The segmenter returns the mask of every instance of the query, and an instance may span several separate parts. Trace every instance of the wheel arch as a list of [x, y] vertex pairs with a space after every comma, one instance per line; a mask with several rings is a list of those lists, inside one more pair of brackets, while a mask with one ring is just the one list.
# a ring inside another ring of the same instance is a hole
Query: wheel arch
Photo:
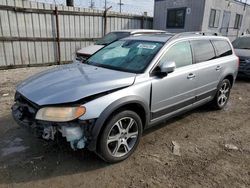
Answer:
[[228, 74], [223, 77], [222, 78], [219, 83], [217, 87], [219, 87], [221, 83], [224, 79], [228, 79], [230, 81], [231, 87], [233, 86], [235, 79], [233, 75], [234, 74]]
[[141, 98], [137, 96], [129, 96], [120, 99], [110, 104], [100, 115], [98, 119], [97, 119], [92, 131], [92, 138], [90, 143], [89, 144], [88, 149], [92, 151], [95, 151], [98, 143], [99, 137], [105, 126], [105, 125], [109, 119], [112, 115], [121, 111], [124, 109], [133, 111], [137, 113], [140, 117], [142, 121], [143, 127], [143, 128], [147, 127], [148, 123], [150, 119], [150, 111], [149, 106], [146, 101]]
[[224, 79], [228, 79], [230, 81], [231, 87], [233, 86], [234, 82], [234, 76], [231, 74], [227, 75]]

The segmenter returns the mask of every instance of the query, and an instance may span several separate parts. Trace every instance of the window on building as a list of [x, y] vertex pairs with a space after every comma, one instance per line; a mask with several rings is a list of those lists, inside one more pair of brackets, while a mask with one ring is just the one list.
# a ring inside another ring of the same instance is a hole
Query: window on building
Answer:
[[239, 14], [236, 14], [234, 28], [236, 29], [240, 29], [242, 22], [242, 18], [243, 16]]
[[159, 64], [160, 65], [165, 62], [167, 61], [171, 62], [175, 62], [177, 68], [189, 65], [193, 64], [192, 63], [192, 53], [191, 49], [190, 44], [189, 42], [179, 42], [171, 47], [164, 55], [160, 61]]
[[220, 15], [221, 11], [220, 10], [212, 9], [211, 9], [209, 21], [209, 27], [211, 27], [218, 28], [219, 26]]
[[232, 49], [228, 42], [224, 40], [212, 40], [212, 42], [217, 52], [217, 57], [224, 57], [230, 55], [232, 55]]
[[210, 41], [211, 40], [193, 40], [195, 41], [191, 41], [191, 45], [194, 53], [195, 59], [195, 63], [199, 63], [211, 60], [216, 58], [215, 52], [213, 47]]
[[185, 18], [186, 12], [186, 8], [179, 8], [177, 9], [168, 9], [167, 14], [167, 28], [184, 28], [185, 24]]

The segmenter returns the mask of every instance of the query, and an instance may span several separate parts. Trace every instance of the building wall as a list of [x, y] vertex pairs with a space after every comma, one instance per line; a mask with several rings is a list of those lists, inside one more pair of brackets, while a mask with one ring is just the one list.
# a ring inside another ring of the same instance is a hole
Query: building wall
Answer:
[[[161, 29], [166, 30], [170, 32], [178, 32], [197, 31], [214, 32], [218, 33], [222, 33], [222, 35], [227, 36], [232, 40], [239, 36], [243, 33], [250, 33], [250, 5], [244, 5], [244, 3], [241, 3], [234, 0], [155, 0], [154, 15], [154, 21], [153, 25], [154, 29]], [[185, 27], [182, 29], [171, 29], [167, 28], [167, 10], [174, 8], [182, 8], [186, 7], [191, 10], [190, 14], [186, 13], [185, 23]], [[209, 27], [209, 22], [211, 9], [215, 9], [220, 10], [219, 24], [217, 28]], [[231, 13], [229, 24], [227, 28], [223, 27], [223, 17], [225, 10]], [[240, 29], [235, 29], [234, 26], [235, 22], [236, 14], [239, 14], [243, 16], [242, 23]]]
[[[223, 35], [227, 36], [232, 40], [243, 33], [250, 29], [250, 6], [248, 5], [246, 6], [244, 11], [244, 4], [239, 2], [231, 1], [231, 2], [223, 0], [224, 1], [212, 0], [206, 0], [206, 3], [204, 13], [204, 18], [202, 24], [202, 30], [204, 31], [213, 32], [217, 32], [221, 33], [221, 31]], [[217, 28], [210, 28], [209, 25], [209, 21], [211, 9], [217, 9], [221, 10], [219, 22], [219, 27]], [[223, 17], [224, 11], [230, 11], [231, 13], [229, 25], [228, 29], [228, 33], [225, 28], [222, 28]], [[240, 14], [244, 16], [242, 21], [241, 28], [239, 29], [234, 29], [236, 14]]]
[[[166, 30], [170, 32], [178, 32], [193, 31], [197, 31], [201, 30], [204, 10], [205, 0], [155, 0], [154, 13], [154, 19], [153, 28], [155, 29], [159, 29]], [[186, 12], [185, 25], [186, 26], [182, 29], [173, 29], [167, 28], [167, 11], [168, 9], [177, 8], [181, 8], [185, 7], [190, 10]]]

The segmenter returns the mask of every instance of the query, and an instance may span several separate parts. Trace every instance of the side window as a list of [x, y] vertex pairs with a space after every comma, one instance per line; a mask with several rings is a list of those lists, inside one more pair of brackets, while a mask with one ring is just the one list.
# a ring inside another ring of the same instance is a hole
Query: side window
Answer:
[[168, 9], [167, 12], [167, 28], [184, 28], [185, 24], [185, 18], [186, 12], [186, 8], [178, 8], [176, 9]]
[[211, 8], [209, 22], [209, 27], [216, 28], [220, 27], [219, 26], [220, 14], [221, 13], [220, 10], [212, 9]]
[[217, 57], [222, 57], [230, 55], [232, 55], [232, 51], [231, 47], [227, 41], [221, 40], [213, 40], [212, 42], [214, 45], [217, 52]]
[[185, 66], [193, 64], [192, 63], [192, 53], [191, 48], [189, 42], [179, 42], [171, 47], [164, 55], [160, 61], [159, 64], [160, 66], [163, 62], [170, 61], [174, 61], [176, 64], [176, 68]]
[[211, 40], [194, 40], [190, 42], [194, 53], [195, 63], [198, 63], [211, 60], [216, 58], [215, 52], [211, 42], [209, 41]]
[[234, 29], [240, 29], [242, 22], [242, 20], [243, 16], [239, 14], [236, 14], [234, 26]]

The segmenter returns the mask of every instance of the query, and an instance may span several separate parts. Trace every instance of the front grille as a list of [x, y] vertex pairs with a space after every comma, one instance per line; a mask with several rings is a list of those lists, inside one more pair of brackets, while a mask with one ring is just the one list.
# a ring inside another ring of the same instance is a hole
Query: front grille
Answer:
[[245, 67], [247, 63], [245, 59], [240, 59], [239, 69], [242, 70], [240, 69], [244, 69], [244, 67]]
[[244, 59], [240, 59], [240, 64], [245, 65], [246, 64], [246, 60]]

